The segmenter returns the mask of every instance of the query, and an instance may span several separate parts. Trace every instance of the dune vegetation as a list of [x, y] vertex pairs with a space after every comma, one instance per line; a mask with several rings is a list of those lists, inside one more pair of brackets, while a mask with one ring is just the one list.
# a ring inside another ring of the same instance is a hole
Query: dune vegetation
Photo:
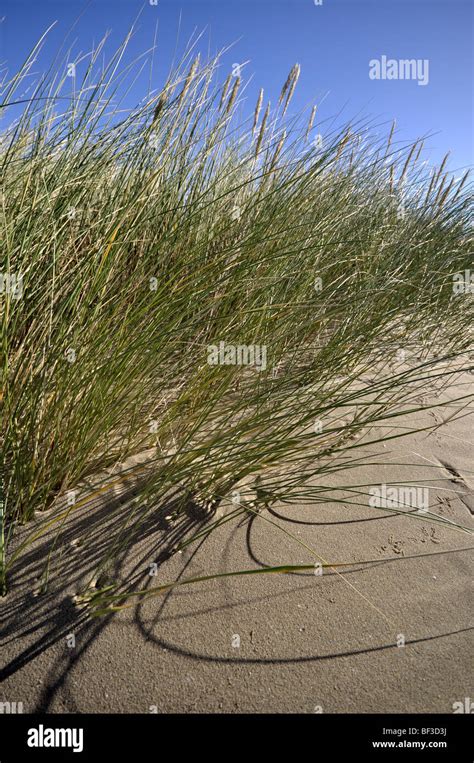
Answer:
[[[377, 444], [377, 424], [416, 408], [419, 392], [445, 385], [462, 369], [469, 369], [473, 304], [468, 275], [472, 266], [472, 186], [466, 174], [459, 178], [424, 161], [423, 141], [399, 142], [396, 127], [362, 120], [341, 127], [329, 119], [320, 122], [317, 107], [296, 115], [290, 110], [300, 71], [296, 63], [275, 103], [268, 102], [262, 89], [256, 105], [247, 100], [243, 78], [224, 71], [220, 57], [202, 62], [192, 43], [158, 92], [149, 91], [135, 109], [123, 109], [120, 102], [142, 62], [122, 65], [128, 40], [103, 64], [104, 39], [89, 56], [85, 67], [72, 68], [66, 55], [31, 86], [32, 67], [40, 53], [41, 40], [20, 71], [1, 82], [0, 105], [4, 124], [0, 146], [2, 286], [1, 291], [1, 574], [4, 593], [13, 562], [28, 544], [11, 550], [17, 527], [31, 522], [31, 539], [73, 513], [83, 500], [78, 485], [145, 452], [133, 510], [124, 510], [122, 544], [132, 544], [137, 531], [171, 490], [203, 506], [207, 517], [205, 531], [250, 512], [261, 512], [275, 501], [319, 503], [320, 485], [331, 470], [349, 470], [359, 457], [357, 433], [370, 429]], [[126, 596], [112, 585], [91, 597], [103, 607]], [[233, 504], [224, 517], [215, 512], [224, 498]], [[57, 500], [72, 493], [74, 499], [59, 511]], [[119, 551], [112, 541], [103, 564]], [[21, 107], [21, 114], [9, 121], [9, 109]]]

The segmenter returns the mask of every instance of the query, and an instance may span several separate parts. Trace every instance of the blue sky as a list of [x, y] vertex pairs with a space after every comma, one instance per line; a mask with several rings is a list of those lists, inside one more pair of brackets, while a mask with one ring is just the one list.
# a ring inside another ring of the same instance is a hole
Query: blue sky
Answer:
[[[469, 0], [323, 0], [322, 5], [316, 5], [314, 0], [159, 0], [156, 6], [144, 0], [0, 0], [0, 58], [13, 74], [35, 42], [53, 21], [58, 21], [34, 70], [39, 72], [45, 68], [69, 31], [67, 47], [73, 43], [75, 53], [88, 51], [107, 31], [111, 32], [107, 50], [113, 51], [141, 9], [136, 34], [131, 43], [127, 61], [152, 46], [155, 24], [159, 24], [152, 85], [157, 88], [165, 76], [176, 48], [181, 52], [193, 32], [205, 30], [198, 47], [205, 54], [235, 43], [223, 59], [222, 80], [234, 64], [250, 60], [243, 71], [245, 78], [253, 78], [246, 91], [248, 111], [252, 111], [259, 87], [264, 86], [266, 98], [276, 101], [282, 84], [294, 62], [300, 63], [302, 72], [291, 110], [296, 112], [314, 102], [321, 104], [317, 115], [321, 121], [339, 115], [338, 120], [348, 121], [355, 117], [373, 117], [379, 131], [387, 129], [392, 117], [397, 119], [399, 141], [407, 141], [429, 133], [427, 158], [431, 162], [438, 162], [447, 150], [453, 151], [448, 167], [455, 172], [473, 164], [473, 3]], [[425, 87], [414, 80], [374, 80], [369, 78], [369, 61], [385, 55], [390, 59], [428, 59], [429, 79]], [[137, 102], [146, 94], [149, 72], [148, 68], [130, 93], [127, 106]]]

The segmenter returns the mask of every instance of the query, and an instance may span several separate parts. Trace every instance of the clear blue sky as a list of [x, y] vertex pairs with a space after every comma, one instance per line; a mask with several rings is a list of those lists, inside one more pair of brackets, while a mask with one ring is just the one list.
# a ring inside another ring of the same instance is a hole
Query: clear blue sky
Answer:
[[[473, 0], [324, 0], [320, 7], [312, 0], [159, 0], [155, 7], [146, 0], [0, 0], [0, 58], [12, 72], [18, 67], [37, 39], [55, 19], [59, 22], [35, 68], [37, 72], [44, 68], [74, 22], [78, 21], [69, 38], [76, 52], [86, 52], [110, 29], [109, 51], [117, 44], [141, 9], [137, 32], [130, 46], [129, 60], [152, 45], [155, 23], [159, 23], [153, 86], [157, 87], [166, 75], [178, 38], [178, 51], [182, 50], [194, 30], [206, 30], [199, 46], [203, 54], [236, 43], [224, 59], [223, 80], [233, 64], [251, 60], [244, 69], [245, 77], [254, 77], [247, 90], [248, 110], [252, 109], [260, 84], [274, 103], [291, 66], [297, 61], [303, 69], [291, 109], [298, 111], [312, 101], [323, 102], [318, 115], [322, 120], [341, 112], [347, 121], [356, 115], [373, 116], [377, 123], [397, 119], [400, 140], [410, 140], [427, 133], [435, 133], [428, 141], [430, 162], [438, 162], [447, 150], [453, 151], [448, 167], [455, 171], [473, 164]], [[425, 87], [412, 80], [374, 80], [369, 78], [369, 60], [383, 56], [394, 59], [429, 59], [429, 82]], [[128, 103], [137, 102], [146, 93], [148, 70], [135, 86]]]

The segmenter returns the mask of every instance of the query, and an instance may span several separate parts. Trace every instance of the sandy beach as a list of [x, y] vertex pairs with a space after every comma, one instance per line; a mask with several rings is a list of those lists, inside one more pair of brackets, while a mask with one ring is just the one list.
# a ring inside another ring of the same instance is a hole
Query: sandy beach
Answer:
[[[448, 405], [408, 417], [401, 423], [416, 428], [440, 423], [440, 428], [383, 444], [372, 464], [328, 477], [328, 500], [315, 506], [277, 505], [266, 515], [273, 524], [258, 516], [227, 524], [166, 562], [166, 551], [204, 520], [193, 512], [170, 523], [168, 506], [160, 507], [116, 572], [142, 588], [195, 576], [282, 564], [311, 564], [315, 559], [297, 540], [314, 550], [323, 561], [352, 565], [292, 574], [228, 577], [181, 587], [144, 601], [130, 600], [131, 607], [115, 615], [92, 619], [72, 599], [87, 579], [119, 515], [111, 507], [126, 509], [127, 496], [104, 494], [69, 518], [56, 547], [61, 551], [47, 592], [38, 596], [35, 590], [51, 537], [40, 537], [14, 567], [9, 594], [2, 602], [2, 702], [22, 702], [24, 712], [73, 713], [269, 713], [451, 713], [454, 704], [474, 695], [471, 680], [472, 652], [472, 536], [420, 516], [415, 518], [337, 502], [346, 485], [413, 484], [428, 487], [430, 511], [474, 529], [472, 483], [472, 415], [453, 416]], [[84, 549], [77, 541], [85, 522], [91, 535]], [[472, 386], [472, 376], [465, 374], [459, 383], [464, 395]], [[154, 563], [158, 575], [149, 575]]]

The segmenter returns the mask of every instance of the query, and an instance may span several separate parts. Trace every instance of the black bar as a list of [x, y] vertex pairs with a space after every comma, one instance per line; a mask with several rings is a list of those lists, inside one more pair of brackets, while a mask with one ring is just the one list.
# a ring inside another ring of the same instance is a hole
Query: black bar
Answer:
[[[472, 718], [465, 714], [392, 715], [319, 714], [297, 715], [162, 715], [156, 714], [142, 715], [0, 714], [0, 763], [21, 763], [25, 761], [96, 761], [129, 760], [135, 763], [145, 760], [152, 761], [174, 757], [182, 761], [185, 755], [218, 757], [224, 760], [258, 755], [257, 747], [264, 750], [267, 761], [275, 750], [279, 760], [290, 754], [292, 760], [318, 761], [323, 759], [339, 761], [342, 755], [383, 760], [388, 756], [392, 759], [405, 759], [408, 753], [420, 760], [472, 761]], [[41, 747], [28, 746], [28, 739], [32, 743], [43, 743]], [[47, 746], [51, 742], [70, 746]]]

